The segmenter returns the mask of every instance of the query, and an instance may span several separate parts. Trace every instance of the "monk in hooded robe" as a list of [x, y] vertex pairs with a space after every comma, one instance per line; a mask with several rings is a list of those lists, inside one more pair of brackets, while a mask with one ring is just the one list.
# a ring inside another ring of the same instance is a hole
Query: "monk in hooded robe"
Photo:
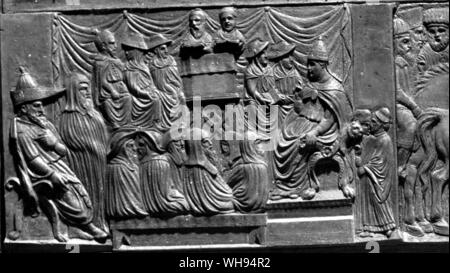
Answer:
[[249, 132], [245, 139], [239, 141], [240, 158], [233, 163], [230, 176], [227, 184], [232, 188], [234, 198], [233, 201], [235, 209], [241, 212], [258, 212], [263, 211], [269, 196], [269, 182], [267, 172], [267, 165], [264, 161], [263, 153], [259, 153], [257, 147], [257, 135]]
[[107, 163], [107, 132], [105, 123], [102, 116], [93, 106], [89, 79], [83, 75], [78, 73], [74, 73], [69, 76], [66, 83], [67, 93], [67, 102], [64, 110], [61, 115], [59, 128], [62, 139], [70, 151], [68, 155], [68, 161], [71, 168], [78, 178], [80, 177], [88, 193], [93, 204], [93, 220], [94, 224], [106, 232], [108, 228], [105, 218], [105, 210], [103, 197]]
[[135, 132], [127, 130], [125, 131], [117, 131], [112, 137], [110, 141], [110, 151], [108, 155], [109, 160], [108, 164], [106, 182], [106, 208], [107, 216], [111, 218], [125, 218], [142, 217], [148, 215], [143, 204], [140, 183], [138, 159], [134, 138]]
[[221, 176], [217, 168], [210, 159], [213, 155], [211, 138], [207, 132], [197, 128], [191, 130], [191, 139], [185, 140], [185, 148], [188, 157], [185, 164], [184, 183], [184, 192], [190, 208], [190, 213], [198, 215], [210, 215], [222, 213], [230, 213], [234, 211], [233, 206], [233, 197], [231, 188], [225, 182]]
[[391, 200], [391, 195], [393, 184], [395, 180], [396, 173], [394, 161], [394, 146], [390, 137], [387, 132], [391, 122], [391, 115], [389, 109], [384, 108], [375, 111], [372, 115], [371, 136], [368, 136], [363, 143], [361, 159], [361, 164], [358, 168], [358, 174], [361, 178], [362, 221], [363, 232], [358, 236], [365, 237], [371, 236], [371, 233], [383, 233], [390, 237], [392, 233], [396, 228], [396, 224], [393, 212]]
[[297, 106], [287, 116], [282, 126], [279, 142], [274, 153], [275, 188], [271, 195], [271, 199], [275, 200], [288, 197], [294, 199], [300, 196], [306, 200], [312, 199], [319, 187], [310, 176], [309, 161], [311, 155], [321, 150], [321, 147], [328, 147], [332, 151], [336, 151], [339, 147], [340, 132], [353, 112], [351, 103], [342, 85], [328, 70], [328, 54], [323, 42], [320, 38], [314, 45], [308, 57], [308, 75], [310, 82], [301, 92], [302, 99], [298, 101]]
[[183, 180], [184, 178], [184, 163], [186, 159], [186, 154], [184, 148], [184, 141], [181, 137], [181, 133], [179, 136], [176, 136], [169, 131], [164, 134], [163, 138], [164, 148], [167, 152], [167, 157], [169, 161], [175, 188], [180, 192], [184, 194]]
[[156, 131], [144, 131], [139, 134], [138, 147], [141, 152], [140, 171], [144, 203], [147, 210], [150, 214], [161, 216], [184, 214], [188, 213], [188, 205], [185, 198], [175, 187], [169, 161], [164, 149], [161, 146], [161, 134]]
[[165, 129], [170, 129], [174, 120], [178, 118], [181, 114], [181, 104], [185, 104], [185, 98], [183, 90], [183, 83], [178, 71], [177, 64], [174, 58], [169, 54], [168, 47], [172, 42], [159, 33], [158, 35], [153, 36], [149, 45], [150, 49], [154, 54], [149, 63], [149, 70], [157, 90], [159, 90], [159, 94], [161, 101], [161, 126]]

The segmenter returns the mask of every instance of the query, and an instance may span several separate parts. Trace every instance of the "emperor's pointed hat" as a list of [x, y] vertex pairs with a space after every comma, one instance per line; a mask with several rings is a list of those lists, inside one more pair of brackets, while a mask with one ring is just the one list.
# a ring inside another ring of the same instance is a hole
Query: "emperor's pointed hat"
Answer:
[[310, 60], [314, 60], [319, 61], [329, 62], [329, 57], [327, 49], [325, 44], [321, 37], [319, 37], [313, 44], [309, 53], [307, 57], [309, 61]]
[[10, 94], [14, 106], [19, 106], [25, 103], [46, 99], [62, 93], [66, 89], [61, 87], [44, 87], [38, 84], [35, 78], [27, 71], [25, 67], [21, 66], [19, 68], [20, 73], [15, 89], [11, 90]]

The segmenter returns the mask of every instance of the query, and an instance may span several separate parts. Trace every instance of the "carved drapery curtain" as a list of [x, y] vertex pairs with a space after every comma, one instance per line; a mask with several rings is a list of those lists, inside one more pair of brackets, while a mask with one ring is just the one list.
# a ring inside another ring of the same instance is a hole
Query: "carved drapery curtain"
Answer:
[[[303, 76], [306, 76], [306, 57], [314, 41], [321, 35], [326, 44], [331, 58], [330, 70], [341, 79], [351, 98], [352, 96], [351, 57], [351, 22], [350, 9], [345, 5], [334, 6], [306, 7], [300, 6], [287, 10], [269, 7], [240, 9], [237, 20], [237, 27], [249, 41], [257, 37], [273, 42], [283, 40], [297, 46], [294, 56], [296, 65]], [[140, 32], [148, 37], [160, 32], [173, 40], [172, 53], [176, 57], [182, 40], [188, 31], [189, 10], [182, 16], [178, 16], [174, 13], [169, 13], [161, 19], [153, 19], [152, 14], [135, 14], [125, 11], [121, 14], [115, 14], [102, 16], [104, 21], [87, 24], [78, 24], [68, 16], [60, 15], [55, 15], [53, 26], [52, 55], [53, 77], [54, 83], [62, 83], [65, 76], [71, 71], [77, 71], [90, 75], [92, 70], [92, 61], [97, 51], [94, 44], [95, 30], [108, 29], [115, 34], [119, 45], [124, 33], [131, 31]], [[211, 15], [213, 11], [206, 10], [207, 15], [206, 22], [208, 32], [213, 33], [220, 28], [218, 20], [213, 19]], [[238, 65], [242, 67], [246, 64], [241, 60]], [[238, 78], [242, 77], [241, 73], [238, 73]]]

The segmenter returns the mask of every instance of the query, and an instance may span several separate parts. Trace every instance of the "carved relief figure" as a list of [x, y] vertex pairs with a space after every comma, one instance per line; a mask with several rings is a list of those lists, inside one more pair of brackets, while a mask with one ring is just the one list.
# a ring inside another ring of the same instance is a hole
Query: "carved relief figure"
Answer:
[[189, 31], [183, 41], [180, 47], [180, 52], [181, 56], [193, 56], [198, 57], [204, 54], [213, 52], [214, 41], [211, 35], [207, 32], [205, 28], [206, 20], [206, 13], [201, 9], [198, 8], [191, 11], [189, 17]]
[[388, 238], [392, 236], [397, 227], [395, 222], [391, 199], [391, 194], [395, 181], [396, 170], [392, 161], [394, 157], [394, 146], [390, 137], [387, 132], [392, 121], [391, 115], [388, 108], [383, 107], [373, 112], [372, 116], [371, 135], [367, 136], [363, 144], [361, 159], [358, 165], [358, 174], [361, 178], [361, 185], [362, 189], [361, 196], [363, 206], [362, 219], [363, 232], [358, 235], [362, 237], [371, 237], [373, 233], [384, 233]]
[[228, 179], [228, 185], [232, 188], [234, 197], [233, 202], [236, 210], [242, 212], [259, 212], [263, 211], [269, 196], [269, 182], [267, 172], [267, 164], [264, 160], [264, 153], [258, 147], [258, 141], [256, 133], [248, 132], [246, 135], [244, 140], [239, 140], [240, 158], [234, 159], [231, 168], [231, 172]]
[[135, 126], [140, 126], [145, 128], [149, 128], [161, 126], [161, 104], [158, 92], [152, 78], [147, 64], [145, 55], [149, 49], [145, 39], [143, 35], [138, 33], [130, 33], [122, 43], [122, 47], [125, 52], [127, 60], [124, 74], [126, 83], [129, 91], [133, 96], [132, 113], [132, 124]]
[[421, 219], [417, 224], [415, 214], [415, 209], [418, 205], [415, 204], [415, 197], [419, 200], [421, 197], [421, 190], [417, 191], [416, 197], [416, 184], [417, 166], [418, 162], [413, 155], [413, 152], [418, 150], [417, 143], [414, 142], [417, 125], [416, 118], [420, 115], [422, 111], [415, 102], [412, 97], [412, 92], [414, 88], [411, 73], [412, 66], [408, 60], [412, 59], [411, 53], [412, 45], [410, 27], [403, 19], [394, 18], [394, 41], [396, 77], [397, 107], [397, 126], [398, 172], [400, 185], [403, 187], [404, 199], [405, 203], [404, 208], [405, 212], [404, 219], [406, 231], [415, 236], [423, 236], [423, 229], [429, 230], [429, 225], [423, 217], [416, 217]]
[[289, 197], [294, 199], [300, 196], [304, 199], [311, 199], [315, 196], [318, 186], [311, 172], [315, 164], [310, 165], [310, 156], [314, 154], [317, 160], [326, 157], [333, 157], [339, 148], [339, 141], [340, 133], [352, 112], [352, 105], [341, 83], [327, 69], [329, 58], [324, 42], [319, 38], [313, 45], [312, 49], [308, 55], [308, 74], [309, 84], [300, 92], [301, 100], [294, 109], [287, 116], [281, 128], [280, 139], [274, 154], [275, 183], [276, 187], [271, 194], [271, 199], [277, 199]]
[[124, 80], [123, 72], [125, 68], [123, 62], [116, 56], [117, 44], [114, 35], [108, 30], [104, 30], [97, 34], [95, 41], [99, 54], [95, 56], [93, 65], [92, 80], [93, 101], [95, 105], [101, 112], [108, 126], [112, 127], [112, 129], [116, 129], [128, 124], [131, 122], [131, 115], [132, 99]]
[[161, 126], [167, 129], [171, 127], [172, 123], [181, 113], [180, 104], [185, 104], [185, 99], [182, 80], [179, 74], [176, 61], [169, 53], [169, 49], [168, 48], [172, 42], [162, 35], [158, 34], [151, 38], [151, 42], [149, 44], [149, 48], [153, 54], [153, 58], [151, 58], [149, 65], [150, 73], [154, 81], [156, 88], [160, 91], [159, 94], [161, 98]]
[[[249, 63], [244, 73], [244, 80], [245, 92], [243, 101], [245, 106], [246, 113], [245, 122], [248, 122], [245, 128], [256, 129], [260, 134], [264, 135], [265, 140], [270, 138], [268, 128], [274, 129], [277, 125], [278, 119], [275, 119], [268, 110], [270, 105], [279, 104], [286, 101], [286, 97], [279, 92], [276, 88], [273, 70], [269, 63], [267, 56], [268, 42], [258, 38], [248, 44], [244, 55], [247, 59]], [[251, 117], [257, 117], [256, 119]]]
[[62, 234], [60, 227], [60, 219], [67, 224], [81, 229], [77, 237], [84, 239], [95, 239], [104, 243], [108, 235], [93, 224], [93, 206], [88, 194], [80, 180], [65, 161], [69, 151], [63, 142], [55, 127], [45, 116], [42, 101], [64, 90], [54, 90], [38, 86], [34, 78], [22, 69], [15, 91], [11, 94], [17, 115], [14, 119], [12, 125], [11, 137], [17, 148], [17, 162], [22, 188], [26, 190], [23, 200], [34, 208], [32, 215], [37, 216], [37, 204], [43, 210], [49, 219], [55, 239], [61, 242], [65, 242], [69, 239]]
[[184, 196], [175, 188], [169, 160], [162, 146], [162, 138], [161, 133], [154, 131], [143, 131], [138, 136], [138, 148], [141, 155], [140, 164], [140, 173], [143, 195], [143, 199], [145, 207], [150, 214], [163, 216], [181, 214], [187, 213], [189, 207]]
[[274, 63], [273, 70], [275, 81], [276, 88], [280, 91], [280, 93], [286, 96], [286, 104], [279, 108], [281, 111], [280, 120], [283, 121], [287, 114], [293, 109], [294, 99], [295, 95], [300, 92], [303, 86], [303, 82], [299, 73], [294, 64], [292, 60], [296, 45], [292, 45], [283, 41], [274, 45], [270, 50], [270, 54], [269, 59]]
[[413, 82], [410, 77], [410, 66], [407, 60], [411, 49], [411, 44], [410, 27], [405, 21], [399, 18], [394, 18], [395, 48], [396, 81], [397, 103], [398, 140], [399, 155], [398, 156], [400, 173], [407, 171], [406, 170], [406, 164], [413, 149], [413, 145], [416, 126], [416, 117], [418, 117], [422, 111], [414, 101], [412, 97]]
[[202, 139], [185, 139], [185, 147], [187, 155], [187, 159], [185, 163], [184, 184], [184, 192], [190, 208], [190, 212], [195, 215], [209, 215], [223, 213], [230, 213], [234, 211], [233, 206], [233, 196], [231, 188], [225, 182], [219, 173], [218, 168], [213, 159], [216, 155], [213, 149], [211, 138], [208, 132], [194, 127], [191, 131], [191, 136], [197, 136]]
[[184, 147], [184, 141], [181, 137], [181, 134], [176, 136], [169, 131], [164, 134], [163, 139], [163, 143], [164, 143], [163, 147], [167, 152], [167, 156], [170, 166], [170, 171], [172, 175], [174, 183], [174, 187], [180, 192], [184, 194], [184, 188], [183, 184], [184, 174], [184, 163], [186, 159], [186, 155]]
[[134, 139], [137, 131], [123, 130], [119, 130], [115, 132], [110, 140], [110, 151], [108, 155], [108, 164], [106, 181], [105, 194], [106, 211], [109, 218], [129, 218], [142, 217], [148, 215], [143, 204], [141, 187], [140, 182], [137, 148]]
[[428, 42], [422, 49], [418, 57], [418, 65], [420, 71], [425, 71], [440, 63], [449, 63], [449, 12], [448, 8], [433, 8], [424, 11], [423, 19], [423, 23], [426, 29]]
[[236, 29], [236, 21], [237, 13], [235, 8], [231, 7], [223, 7], [219, 13], [219, 19], [221, 27], [217, 32], [214, 38], [215, 45], [213, 49], [217, 52], [229, 52], [234, 54], [237, 59], [241, 54], [242, 54], [246, 40], [242, 33]]
[[60, 117], [60, 132], [62, 139], [70, 151], [67, 156], [69, 165], [74, 172], [82, 181], [88, 193], [93, 205], [93, 220], [94, 224], [106, 232], [108, 228], [105, 217], [104, 198], [103, 198], [106, 173], [107, 135], [106, 126], [100, 113], [94, 108], [89, 79], [84, 75], [77, 73], [73, 73], [67, 78], [66, 85], [66, 105]]

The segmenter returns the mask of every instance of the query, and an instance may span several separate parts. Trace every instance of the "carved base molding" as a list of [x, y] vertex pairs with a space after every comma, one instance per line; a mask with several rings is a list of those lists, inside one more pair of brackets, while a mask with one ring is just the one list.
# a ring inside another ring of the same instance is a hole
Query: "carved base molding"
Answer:
[[245, 245], [264, 244], [266, 235], [267, 214], [228, 214], [226, 215], [217, 215], [209, 217], [178, 216], [167, 219], [161, 219], [149, 217], [142, 219], [136, 219], [117, 221], [111, 221], [111, 229], [113, 240], [113, 250], [120, 250], [124, 248], [129, 249], [136, 247], [140, 248], [148, 246], [156, 246], [165, 247], [189, 245], [215, 245], [220, 244], [231, 245], [235, 244], [240, 245]]
[[267, 209], [267, 213], [269, 217], [267, 224], [267, 245], [305, 245], [320, 244], [343, 243], [352, 243], [354, 236], [354, 221], [352, 209], [352, 203], [350, 199], [345, 199], [339, 190], [326, 191], [319, 192], [314, 200], [304, 201], [300, 199], [275, 201], [269, 202]]

